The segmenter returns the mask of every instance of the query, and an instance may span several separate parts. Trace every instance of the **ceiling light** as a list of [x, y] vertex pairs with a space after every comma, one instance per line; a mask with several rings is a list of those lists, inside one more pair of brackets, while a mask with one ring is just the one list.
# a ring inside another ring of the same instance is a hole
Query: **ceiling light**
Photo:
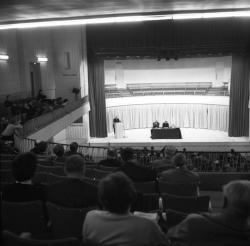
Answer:
[[7, 55], [0, 55], [0, 60], [9, 60], [9, 56]]
[[40, 62], [48, 62], [48, 58], [46, 57], [37, 57], [37, 61]]
[[90, 24], [94, 24], [117, 23], [132, 22], [155, 21], [159, 20], [182, 19], [187, 19], [210, 18], [215, 18], [238, 17], [250, 17], [250, 11], [229, 11], [225, 12], [210, 12], [190, 13], [174, 14], [148, 15], [126, 16], [101, 17], [99, 18], [86, 18], [66, 20], [52, 20], [32, 22], [16, 23], [4, 24], [0, 25], [0, 29], [13, 29], [32, 28], [45, 27], [66, 26], [77, 25]]

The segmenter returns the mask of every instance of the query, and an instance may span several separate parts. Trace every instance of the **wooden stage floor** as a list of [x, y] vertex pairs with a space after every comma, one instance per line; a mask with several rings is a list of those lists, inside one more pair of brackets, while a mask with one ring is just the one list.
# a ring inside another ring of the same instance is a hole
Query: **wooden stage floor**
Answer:
[[153, 146], [157, 148], [161, 148], [166, 145], [171, 145], [175, 146], [179, 149], [186, 148], [187, 151], [229, 151], [233, 148], [237, 151], [250, 151], [250, 138], [246, 137], [229, 137], [227, 133], [222, 131], [202, 129], [182, 128], [181, 127], [182, 139], [156, 139], [152, 140], [150, 137], [151, 133], [149, 128], [147, 129], [138, 129], [126, 130], [124, 138], [115, 139], [114, 133], [109, 134], [107, 138], [90, 138], [89, 143], [90, 146], [95, 146], [126, 147], [128, 146], [133, 147], [149, 147]]

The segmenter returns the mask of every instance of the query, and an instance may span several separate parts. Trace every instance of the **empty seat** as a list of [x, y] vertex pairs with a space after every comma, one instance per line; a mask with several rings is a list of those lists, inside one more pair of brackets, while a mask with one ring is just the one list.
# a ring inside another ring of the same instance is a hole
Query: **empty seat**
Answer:
[[44, 212], [44, 207], [40, 201], [24, 202], [10, 202], [2, 201], [2, 207], [1, 211], [2, 219], [2, 229], [11, 231], [15, 233], [19, 234], [23, 232], [30, 232], [33, 238], [44, 238], [48, 236], [46, 224], [46, 220]]
[[2, 234], [2, 245], [5, 246], [79, 246], [81, 245], [80, 241], [76, 238], [68, 238], [51, 240], [40, 239], [42, 240], [37, 239], [23, 238], [16, 234], [9, 231], [3, 231]]
[[46, 203], [46, 204], [49, 216], [51, 223], [51, 230], [54, 238], [58, 238], [73, 237], [81, 238], [82, 234], [82, 226], [87, 212], [94, 209], [94, 207], [80, 208], [81, 209], [75, 208], [68, 208], [60, 206], [57, 205], [49, 202]]

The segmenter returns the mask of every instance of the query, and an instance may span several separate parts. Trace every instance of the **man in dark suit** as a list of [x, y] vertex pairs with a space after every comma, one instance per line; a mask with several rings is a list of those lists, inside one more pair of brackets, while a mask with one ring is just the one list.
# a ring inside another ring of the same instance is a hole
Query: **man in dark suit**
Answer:
[[2, 193], [2, 199], [6, 201], [15, 202], [25, 202], [39, 200], [44, 200], [44, 186], [40, 185], [35, 185], [32, 183], [32, 179], [34, 176], [36, 169], [37, 162], [37, 158], [35, 154], [30, 152], [20, 154], [13, 160], [12, 165], [12, 173], [15, 180], [15, 183], [4, 186]]
[[93, 185], [84, 180], [84, 174], [85, 166], [84, 159], [79, 155], [71, 155], [66, 161], [65, 165], [65, 169], [66, 177], [64, 181], [59, 182], [52, 185], [48, 186], [47, 193], [47, 200], [54, 203], [64, 206], [69, 207], [73, 207], [78, 208], [82, 207], [97, 206], [97, 188]]
[[212, 245], [249, 245], [250, 239], [250, 227], [248, 221], [250, 214], [250, 181], [244, 180], [236, 180], [229, 183], [223, 187], [224, 203], [223, 209], [219, 212], [215, 213], [193, 214], [188, 215], [180, 224], [172, 228], [168, 231], [168, 235], [172, 242], [178, 241], [187, 245], [205, 245], [203, 244]]
[[153, 121], [153, 128], [159, 128], [159, 124], [160, 125], [158, 121], [156, 119], [154, 123]]
[[113, 120], [113, 124], [114, 134], [115, 132], [115, 124], [119, 122], [121, 122], [119, 118], [116, 116]]
[[123, 149], [121, 155], [124, 162], [124, 163], [121, 167], [116, 170], [124, 173], [129, 177], [135, 182], [141, 182], [152, 181], [156, 180], [157, 175], [155, 170], [142, 166], [134, 159], [134, 154], [133, 149], [129, 148]]
[[160, 180], [165, 181], [171, 184], [196, 184], [198, 185], [200, 181], [199, 174], [191, 171], [187, 169], [186, 160], [185, 154], [179, 153], [172, 158], [172, 163], [175, 168], [172, 168], [168, 170], [164, 171], [160, 174]]
[[169, 128], [169, 124], [168, 121], [164, 121], [166, 122], [164, 122], [163, 121], [162, 128]]
[[98, 164], [99, 166], [114, 167], [120, 167], [122, 165], [121, 160], [120, 162], [117, 158], [116, 151], [112, 149], [108, 149], [107, 154], [107, 159], [101, 160]]

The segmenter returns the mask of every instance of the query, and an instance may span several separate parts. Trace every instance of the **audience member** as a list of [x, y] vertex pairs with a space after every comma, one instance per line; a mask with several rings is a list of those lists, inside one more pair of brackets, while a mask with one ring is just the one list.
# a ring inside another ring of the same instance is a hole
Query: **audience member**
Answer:
[[63, 164], [66, 160], [66, 157], [64, 155], [64, 148], [61, 144], [57, 144], [53, 149], [54, 154], [56, 155], [55, 158], [52, 159], [57, 162], [62, 162]]
[[76, 142], [72, 142], [70, 145], [70, 150], [65, 153], [65, 156], [69, 156], [78, 154], [78, 155], [82, 156], [82, 154], [80, 153], [78, 153], [78, 143]]
[[250, 215], [250, 181], [237, 180], [229, 183], [223, 187], [224, 203], [223, 211], [216, 213], [193, 214], [187, 215], [187, 218], [178, 225], [168, 231], [168, 236], [174, 241], [186, 242], [189, 245], [202, 245], [205, 243], [218, 243], [215, 245], [225, 245], [226, 241], [232, 245], [238, 245], [242, 242], [250, 242], [250, 226], [247, 222]]
[[44, 187], [40, 185], [36, 185], [32, 184], [32, 179], [34, 176], [36, 170], [37, 160], [36, 156], [30, 152], [26, 152], [28, 153], [23, 153], [16, 156], [12, 163], [12, 174], [16, 181], [15, 183], [4, 186], [2, 194], [2, 199], [6, 201], [17, 202], [21, 202], [37, 200], [44, 200]]
[[104, 209], [103, 211], [99, 210], [93, 210], [88, 213], [85, 219], [83, 227], [83, 239], [88, 243], [96, 245], [116, 245], [133, 246], [165, 245], [169, 245], [168, 240], [156, 223], [148, 219], [137, 216], [130, 213], [130, 208], [132, 203], [136, 196], [136, 192], [131, 180], [127, 176], [120, 172], [116, 172], [107, 176], [100, 181], [98, 188], [98, 197]]
[[159, 160], [156, 160], [152, 162], [152, 166], [155, 170], [156, 168], [157, 173], [161, 173], [159, 172], [175, 167], [172, 164], [171, 160], [173, 156], [174, 156], [177, 151], [175, 147], [173, 146], [165, 146], [162, 150], [163, 158]]
[[177, 153], [172, 159], [172, 164], [176, 167], [162, 172], [160, 175], [160, 180], [165, 181], [168, 183], [173, 184], [196, 184], [198, 185], [200, 181], [199, 174], [188, 170], [187, 167], [187, 163], [185, 155], [181, 153]]
[[12, 120], [10, 120], [10, 121], [6, 127], [1, 134], [1, 139], [5, 141], [10, 141], [14, 142], [14, 134], [18, 132], [16, 131], [19, 130], [23, 128], [19, 121], [20, 120], [14, 119]]
[[124, 163], [122, 166], [117, 169], [117, 171], [121, 171], [123, 172], [135, 182], [142, 182], [151, 181], [155, 180], [157, 175], [156, 174], [155, 170], [139, 165], [137, 161], [134, 158], [134, 152], [132, 148], [127, 148], [121, 151], [122, 158], [124, 162]]
[[115, 167], [120, 167], [122, 164], [122, 162], [118, 160], [116, 155], [116, 151], [112, 149], [109, 149], [107, 152], [107, 158], [108, 159], [102, 160], [97, 164], [100, 166]]
[[84, 180], [85, 166], [84, 160], [81, 156], [77, 155], [71, 155], [66, 161], [64, 170], [67, 177], [62, 181], [49, 186], [48, 185], [47, 192], [47, 200], [60, 205], [70, 207], [84, 207], [93, 206], [97, 205], [97, 188], [93, 185]]

